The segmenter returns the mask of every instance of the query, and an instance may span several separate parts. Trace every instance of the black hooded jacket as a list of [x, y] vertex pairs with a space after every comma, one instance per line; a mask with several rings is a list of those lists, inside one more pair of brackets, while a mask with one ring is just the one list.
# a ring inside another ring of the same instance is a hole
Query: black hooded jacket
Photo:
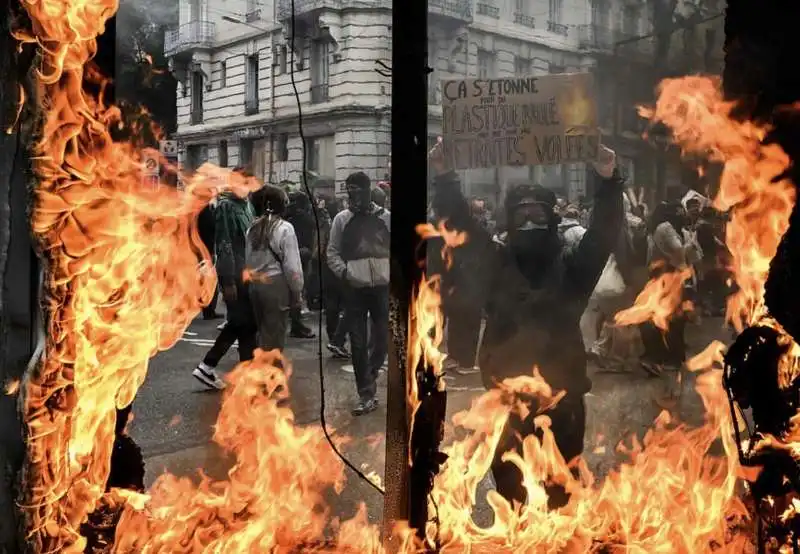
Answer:
[[484, 228], [471, 217], [469, 207], [460, 190], [460, 183], [455, 172], [438, 177], [435, 184], [434, 208], [450, 227], [467, 233], [467, 244], [461, 247], [472, 250], [473, 276], [481, 282], [484, 294], [466, 300], [480, 303], [486, 309], [487, 321], [479, 357], [484, 385], [488, 388], [508, 377], [532, 374], [534, 365], [554, 389], [582, 395], [592, 387], [586, 371], [586, 357], [578, 321], [618, 239], [623, 216], [623, 183], [616, 172], [610, 179], [593, 176], [598, 180], [592, 221], [579, 244], [571, 250], [562, 249], [550, 266], [539, 288], [534, 288], [519, 268], [510, 247], [492, 240]]

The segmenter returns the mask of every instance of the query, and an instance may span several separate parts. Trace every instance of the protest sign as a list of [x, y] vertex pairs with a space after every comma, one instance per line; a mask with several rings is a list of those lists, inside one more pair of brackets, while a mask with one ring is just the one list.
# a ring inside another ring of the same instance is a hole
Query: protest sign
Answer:
[[587, 73], [549, 75], [541, 77], [520, 77], [496, 79], [462, 79], [443, 82], [443, 148], [447, 165], [454, 169], [488, 168], [508, 166], [548, 165], [580, 162], [597, 159], [600, 141], [592, 75]]

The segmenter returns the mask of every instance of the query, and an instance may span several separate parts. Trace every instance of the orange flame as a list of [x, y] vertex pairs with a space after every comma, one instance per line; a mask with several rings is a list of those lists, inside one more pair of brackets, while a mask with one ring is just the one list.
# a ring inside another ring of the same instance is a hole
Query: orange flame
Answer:
[[704, 155], [711, 161], [724, 164], [714, 207], [722, 211], [730, 211], [730, 220], [726, 228], [726, 242], [733, 259], [731, 268], [739, 290], [728, 299], [727, 317], [737, 330], [755, 322], [765, 315], [763, 295], [770, 262], [788, 225], [788, 220], [795, 202], [795, 188], [788, 179], [775, 180], [790, 164], [789, 156], [776, 144], [762, 144], [769, 128], [749, 121], [737, 121], [730, 117], [734, 104], [722, 100], [719, 79], [704, 77], [686, 77], [679, 79], [667, 79], [661, 83], [659, 98], [654, 109], [644, 111], [645, 115], [668, 126], [672, 131], [674, 141], [685, 153]]
[[650, 320], [660, 329], [666, 331], [669, 324], [669, 319], [681, 306], [681, 301], [684, 283], [692, 276], [692, 268], [684, 268], [678, 271], [665, 273], [649, 281], [637, 297], [632, 307], [622, 310], [615, 315], [615, 322], [619, 325], [635, 325]]
[[[45, 57], [40, 77], [47, 103], [47, 117], [38, 149], [36, 203], [32, 223], [48, 265], [47, 291], [48, 333], [44, 359], [22, 386], [29, 461], [24, 471], [25, 494], [22, 505], [33, 550], [81, 553], [84, 545], [77, 528], [103, 496], [113, 440], [115, 407], [128, 405], [145, 376], [149, 356], [174, 344], [211, 294], [216, 280], [198, 267], [209, 258], [197, 235], [194, 219], [211, 194], [218, 171], [206, 166], [188, 183], [186, 195], [165, 187], [144, 191], [141, 186], [141, 157], [131, 146], [112, 142], [108, 129], [118, 123], [118, 111], [83, 93], [84, 67], [96, 49], [95, 38], [117, 7], [115, 0], [24, 2], [34, 34], [16, 33], [21, 40], [39, 44]], [[578, 552], [612, 550], [677, 553], [746, 551], [748, 538], [729, 526], [725, 516], [746, 516], [734, 492], [738, 467], [719, 370], [698, 377], [698, 387], [707, 411], [707, 423], [697, 430], [675, 425], [665, 413], [642, 441], [622, 450], [631, 458], [599, 486], [579, 459], [577, 479], [557, 449], [545, 414], [537, 417], [545, 438], [527, 437], [523, 455], [507, 455], [523, 472], [530, 502], [516, 509], [494, 493], [488, 494], [496, 523], [480, 529], [471, 518], [477, 485], [487, 470], [509, 412], [517, 408], [514, 393], [534, 394], [548, 406], [560, 399], [537, 374], [506, 381], [500, 389], [485, 394], [454, 420], [473, 434], [449, 447], [450, 459], [437, 479], [433, 496], [439, 516], [437, 526], [445, 552]], [[378, 534], [362, 507], [354, 518], [339, 525], [324, 502], [324, 492], [343, 487], [343, 469], [318, 428], [297, 426], [287, 406], [289, 370], [276, 369], [274, 353], [257, 352], [254, 362], [242, 364], [232, 373], [214, 439], [237, 458], [226, 482], [204, 481], [198, 486], [172, 476], [162, 476], [147, 496], [119, 492], [105, 497], [128, 503], [117, 529], [117, 552], [382, 552]], [[719, 202], [734, 208], [728, 235], [741, 292], [729, 305], [729, 316], [740, 325], [763, 314], [763, 280], [795, 197], [787, 184], [768, 183], [788, 159], [777, 147], [762, 147], [763, 129], [734, 122], [709, 80], [666, 81], [654, 115], [674, 128], [679, 143], [688, 149], [702, 147], [727, 164]], [[407, 370], [422, 362], [441, 375], [442, 318], [436, 280], [422, 280], [409, 322], [415, 333]], [[556, 476], [572, 494], [570, 503], [557, 513], [547, 511], [543, 479]], [[710, 445], [720, 438], [727, 457], [709, 456]], [[410, 554], [416, 547], [407, 536], [401, 551]]]
[[[237, 460], [224, 482], [213, 482], [206, 478], [196, 487], [190, 480], [167, 475], [160, 477], [146, 497], [131, 500], [117, 528], [116, 553], [228, 552], [254, 552], [267, 551], [381, 553], [378, 529], [367, 522], [365, 507], [361, 507], [353, 519], [340, 523], [331, 516], [324, 497], [326, 491], [341, 492], [344, 482], [344, 467], [328, 444], [320, 427], [297, 427], [288, 404], [288, 377], [292, 366], [276, 352], [257, 351], [253, 361], [241, 364], [227, 377], [230, 385], [226, 391], [214, 436], [215, 442], [234, 455]], [[277, 360], [285, 369], [276, 368]]]
[[150, 356], [175, 344], [203, 304], [209, 300], [216, 285], [215, 275], [198, 271], [199, 262], [210, 258], [196, 231], [196, 216], [212, 195], [213, 168], [206, 168], [193, 179], [185, 195], [165, 185], [154, 190], [142, 186], [143, 158], [131, 145], [113, 142], [108, 130], [120, 124], [120, 110], [104, 105], [102, 94], [96, 99], [83, 90], [84, 81], [98, 81], [97, 72], [86, 65], [96, 50], [96, 38], [118, 6], [110, 2], [24, 2], [34, 32], [15, 31], [15, 36], [25, 43], [39, 44], [43, 65], [38, 72], [46, 113], [40, 139], [35, 144], [37, 184], [31, 225], [46, 265], [44, 308], [48, 316], [46, 346], [38, 366], [26, 376], [22, 395], [28, 454], [23, 472], [24, 494], [21, 502], [31, 549], [44, 552], [82, 552], [85, 541], [77, 531], [104, 493], [114, 436], [115, 408], [129, 405], [144, 378]]

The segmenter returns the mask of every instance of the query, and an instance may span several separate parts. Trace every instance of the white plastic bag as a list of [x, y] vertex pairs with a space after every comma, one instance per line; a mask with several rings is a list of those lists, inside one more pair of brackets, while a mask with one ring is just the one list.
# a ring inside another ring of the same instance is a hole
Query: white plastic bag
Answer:
[[620, 271], [614, 255], [611, 254], [594, 290], [593, 296], [598, 297], [615, 297], [625, 293], [625, 283]]

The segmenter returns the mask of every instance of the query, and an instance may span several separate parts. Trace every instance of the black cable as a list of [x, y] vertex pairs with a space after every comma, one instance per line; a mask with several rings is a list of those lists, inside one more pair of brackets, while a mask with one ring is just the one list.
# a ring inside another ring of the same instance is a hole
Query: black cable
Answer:
[[[317, 269], [320, 295], [323, 295], [323, 263], [321, 253], [321, 230], [317, 206], [307, 181], [306, 172], [307, 156], [306, 143], [303, 124], [302, 105], [295, 78], [295, 58], [296, 17], [295, 0], [291, 0], [290, 77], [298, 112], [298, 130], [301, 141], [302, 162], [301, 181], [304, 190], [309, 199], [315, 224], [317, 249]], [[320, 385], [320, 422], [325, 438], [337, 456], [341, 459], [343, 463], [378, 492], [383, 495], [385, 491], [368, 477], [342, 454], [333, 441], [327, 427], [325, 412], [325, 392], [322, 336], [323, 330], [323, 315], [321, 309], [318, 316], [317, 343], [318, 349], [317, 354]]]

